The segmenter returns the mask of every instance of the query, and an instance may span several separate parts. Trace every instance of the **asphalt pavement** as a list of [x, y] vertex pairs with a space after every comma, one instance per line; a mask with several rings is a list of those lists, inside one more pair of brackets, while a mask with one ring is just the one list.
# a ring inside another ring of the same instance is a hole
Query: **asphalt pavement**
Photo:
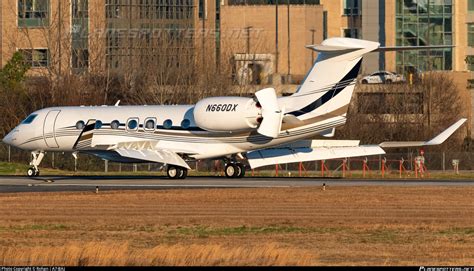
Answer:
[[134, 190], [171, 189], [224, 188], [278, 188], [301, 187], [321, 187], [324, 185], [329, 186], [474, 186], [474, 180], [470, 179], [460, 180], [439, 179], [431, 180], [409, 179], [349, 179], [327, 178], [295, 178], [255, 177], [249, 177], [241, 179], [228, 179], [224, 177], [189, 177], [183, 180], [174, 180], [163, 177], [157, 177], [145, 176], [143, 177], [133, 176], [43, 176], [32, 178], [17, 176], [0, 176], [0, 193], [11, 192], [36, 192], [59, 191], [95, 191], [97, 186], [101, 190]]

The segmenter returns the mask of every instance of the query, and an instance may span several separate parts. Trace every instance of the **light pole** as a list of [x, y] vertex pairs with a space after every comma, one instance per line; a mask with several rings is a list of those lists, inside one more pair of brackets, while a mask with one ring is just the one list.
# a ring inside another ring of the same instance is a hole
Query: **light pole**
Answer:
[[287, 0], [287, 28], [288, 42], [287, 46], [288, 46], [287, 50], [288, 66], [287, 81], [287, 85], [290, 81], [291, 65], [290, 58], [290, 20], [290, 0]]
[[[310, 29], [310, 30], [312, 34], [311, 45], [314, 45], [314, 41], [315, 42], [314, 40], [315, 32], [317, 30], [313, 29]], [[314, 62], [314, 50], [311, 50], [312, 58], [312, 65]]]
[[276, 0], [275, 11], [275, 53], [276, 63], [275, 61], [276, 69], [276, 74], [278, 74], [279, 70], [279, 58], [278, 33], [278, 0]]
[[247, 34], [247, 54], [250, 54], [250, 33], [252, 26], [248, 26], [246, 27], [245, 27]]

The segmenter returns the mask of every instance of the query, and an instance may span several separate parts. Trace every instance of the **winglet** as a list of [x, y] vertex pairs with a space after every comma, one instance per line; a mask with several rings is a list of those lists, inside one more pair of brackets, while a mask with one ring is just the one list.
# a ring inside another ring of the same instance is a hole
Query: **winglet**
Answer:
[[449, 137], [467, 120], [466, 118], [462, 118], [448, 128], [440, 134], [432, 139], [425, 143], [425, 145], [437, 145], [441, 144]]
[[408, 141], [402, 142], [384, 142], [378, 145], [381, 147], [384, 148], [388, 148], [411, 147], [415, 147], [428, 146], [437, 145], [441, 144], [455, 132], [460, 126], [466, 122], [467, 118], [462, 118], [438, 135], [432, 139], [428, 141], [422, 142], [424, 141], [416, 141], [412, 142]]

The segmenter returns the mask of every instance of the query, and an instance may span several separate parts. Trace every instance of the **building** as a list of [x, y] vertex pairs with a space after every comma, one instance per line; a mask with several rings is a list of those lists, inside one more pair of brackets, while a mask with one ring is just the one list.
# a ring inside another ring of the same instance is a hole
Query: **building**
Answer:
[[[294, 4], [278, 6], [278, 12], [275, 5], [242, 5], [229, 2], [220, 7], [221, 23], [221, 50], [230, 52], [236, 66], [234, 70], [240, 78], [250, 64], [255, 72], [264, 72], [263, 80], [258, 83], [276, 83], [280, 82], [291, 83], [302, 80], [316, 58], [317, 54], [311, 50], [305, 49], [305, 45], [319, 43], [323, 40], [323, 6], [308, 4], [304, 5]], [[278, 16], [278, 25], [276, 25], [276, 16]], [[256, 83], [254, 79], [249, 81]], [[226, 60], [221, 58], [221, 62]]]
[[330, 37], [339, 37], [362, 38], [362, 0], [342, 0], [338, 1], [330, 0], [320, 0], [324, 10], [325, 24], [327, 30], [325, 34], [325, 38]]
[[51, 71], [59, 75], [65, 72], [99, 72], [106, 69], [119, 72], [124, 69], [138, 70], [144, 62], [162, 65], [168, 69], [174, 64], [183, 66], [205, 58], [205, 64], [226, 65], [232, 57], [234, 66], [242, 65], [235, 62], [250, 61], [250, 55], [262, 57], [270, 61], [268, 73], [275, 73], [296, 78], [302, 78], [315, 58], [315, 54], [303, 49], [306, 44], [321, 42], [324, 36], [323, 11], [317, 0], [291, 0], [289, 4], [278, 4], [278, 27], [275, 23], [277, 14], [275, 3], [255, 0], [249, 1], [225, 0], [221, 1], [189, 0], [3, 0], [0, 7], [1, 25], [0, 24], [1, 54], [0, 62], [3, 66], [15, 51], [22, 51], [32, 67], [32, 74]]
[[468, 1], [464, 0], [454, 1], [450, 0], [428, 1], [418, 1], [388, 0], [386, 1], [363, 1], [362, 6], [363, 19], [362, 24], [362, 37], [365, 39], [378, 41], [385, 46], [412, 46], [435, 45], [456, 45], [452, 48], [410, 51], [374, 55], [365, 66], [367, 72], [372, 72], [370, 66], [381, 70], [385, 69], [405, 73], [438, 70], [467, 71], [466, 60], [468, 46], [467, 42], [468, 30], [469, 10]]
[[[411, 74], [417, 74], [429, 71], [453, 71], [452, 75], [458, 86], [461, 95], [467, 101], [472, 101], [470, 106], [471, 123], [468, 127], [474, 127], [474, 119], [472, 115], [474, 103], [473, 76], [474, 67], [471, 63], [474, 57], [474, 35], [474, 1], [468, 0], [438, 0], [434, 1], [414, 0], [407, 1], [403, 0], [367, 0], [362, 2], [362, 38], [379, 42], [384, 46], [412, 46], [435, 45], [453, 45], [453, 48], [379, 53], [375, 53], [366, 57], [363, 67], [363, 73], [367, 74], [379, 70], [387, 70], [405, 74], [409, 79]], [[471, 136], [474, 136], [474, 130], [470, 128]], [[470, 99], [465, 95], [470, 92]]]

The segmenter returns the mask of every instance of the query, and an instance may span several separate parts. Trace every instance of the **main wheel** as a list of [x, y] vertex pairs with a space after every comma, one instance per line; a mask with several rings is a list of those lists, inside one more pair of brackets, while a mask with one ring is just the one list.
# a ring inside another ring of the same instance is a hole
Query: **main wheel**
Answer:
[[[39, 175], [39, 170], [38, 173], [35, 168], [31, 167], [27, 170], [27, 176], [30, 177], [34, 177]], [[36, 175], [37, 173], [38, 175]]]
[[235, 177], [238, 178], [243, 178], [245, 175], [246, 170], [245, 165], [241, 163], [237, 163], [236, 165], [239, 169], [239, 174]]
[[179, 178], [180, 175], [182, 175], [182, 170], [178, 167], [171, 165], [172, 166], [168, 166], [167, 171], [167, 176], [172, 179], [176, 179]]
[[234, 178], [239, 175], [241, 170], [240, 169], [239, 167], [232, 163], [230, 163], [225, 166], [225, 174], [227, 178]]
[[178, 177], [178, 179], [184, 179], [186, 178], [188, 173], [188, 169], [184, 168], [180, 168], [180, 173]]

